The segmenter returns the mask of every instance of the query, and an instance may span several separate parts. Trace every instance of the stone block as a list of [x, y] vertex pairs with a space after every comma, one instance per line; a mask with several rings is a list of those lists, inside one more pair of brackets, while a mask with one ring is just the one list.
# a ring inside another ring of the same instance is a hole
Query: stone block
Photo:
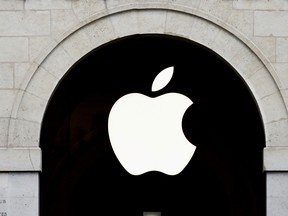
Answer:
[[8, 142], [8, 132], [9, 122], [9, 118], [0, 118], [0, 147], [6, 147]]
[[288, 107], [288, 89], [283, 89], [285, 90], [281, 90], [281, 92], [283, 96], [284, 102], [285, 100], [286, 107]]
[[267, 175], [267, 215], [270, 216], [277, 216], [285, 216], [287, 215], [288, 207], [288, 174], [285, 172], [268, 172]]
[[1, 185], [6, 191], [0, 195], [0, 212], [5, 215], [22, 216], [35, 216], [39, 215], [39, 173], [0, 173], [0, 182], [5, 184]]
[[252, 74], [252, 75], [245, 81], [249, 83], [249, 86], [253, 86], [257, 94], [255, 96], [256, 99], [260, 99], [273, 94], [277, 92], [278, 90], [278, 88], [273, 80], [273, 78], [270, 73], [269, 74], [266, 68], [261, 68], [261, 69]]
[[[267, 171], [287, 171], [288, 169], [288, 150], [287, 146], [280, 147], [276, 147], [272, 146], [274, 147], [266, 147], [264, 150], [264, 170]], [[273, 192], [273, 186], [267, 182], [267, 193], [268, 191], [270, 196], [274, 195], [270, 193], [277, 193], [279, 192]], [[281, 194], [278, 194], [278, 195], [279, 196]]]
[[251, 38], [253, 42], [261, 51], [270, 62], [275, 62], [276, 60], [276, 38], [274, 37], [253, 37]]
[[288, 10], [288, 2], [285, 0], [276, 0], [264, 2], [261, 0], [252, 0], [254, 1], [248, 0], [236, 0], [238, 1], [233, 1], [233, 6], [235, 9], [248, 10]]
[[229, 63], [230, 63], [243, 78], [246, 79], [253, 75], [253, 74], [259, 70], [264, 67], [262, 63], [254, 53], [250, 50], [244, 47], [243, 48], [243, 49], [238, 50], [238, 51], [230, 61]]
[[[29, 60], [28, 43], [28, 38], [22, 37], [0, 37], [0, 51], [1, 49], [0, 56], [0, 62], [20, 62], [27, 61]], [[1, 33], [1, 29], [0, 31]]]
[[266, 205], [267, 209], [267, 216], [287, 216], [288, 208], [288, 197], [267, 197]]
[[38, 176], [36, 172], [35, 174], [29, 173], [10, 173], [8, 177], [8, 183], [10, 187], [9, 190], [9, 196], [12, 197], [37, 197], [39, 193], [39, 190], [37, 186], [38, 184]]
[[79, 21], [72, 10], [55, 10], [51, 11], [51, 33], [52, 37], [57, 39], [59, 36], [68, 31], [78, 24]]
[[8, 142], [8, 146], [9, 148], [18, 147], [38, 147], [39, 145], [40, 131], [40, 123], [23, 120], [17, 119], [11, 119], [10, 122], [9, 129], [10, 127]]
[[137, 13], [138, 29], [139, 33], [164, 33], [165, 28], [166, 16], [167, 11], [157, 10], [152, 10], [148, 12], [146, 11], [138, 11]]
[[94, 48], [91, 43], [88, 37], [85, 33], [84, 31], [78, 31], [70, 35], [66, 40], [65, 39], [61, 45], [66, 52], [74, 59], [74, 62], [77, 61], [92, 50]]
[[16, 89], [17, 89], [21, 88], [23, 82], [31, 66], [31, 64], [29, 63], [15, 63], [14, 66], [14, 85]]
[[[61, 9], [71, 9], [71, 2], [72, 4], [73, 0], [26, 0], [25, 3], [25, 9], [28, 10], [44, 10]], [[78, 1], [80, 0], [76, 0]]]
[[[265, 125], [266, 131], [266, 146], [283, 146], [287, 145], [288, 137], [288, 122], [287, 118], [276, 122], [272, 122], [268, 124]], [[277, 159], [276, 157], [275, 159]], [[288, 167], [287, 168], [288, 170]]]
[[288, 36], [288, 13], [284, 11], [255, 11], [254, 16], [254, 35], [257, 36]]
[[[0, 198], [1, 196], [0, 204], [6, 204], [5, 200], [3, 203], [3, 197], [5, 197], [7, 195], [8, 191], [8, 178], [9, 174], [7, 173], [0, 173]], [[3, 210], [3, 205], [1, 206], [2, 208]]]
[[132, 5], [136, 7], [138, 6], [139, 7], [144, 6], [149, 7], [153, 7], [154, 5], [158, 5], [164, 3], [164, 4], [168, 2], [167, 0], [123, 0], [106, 0], [105, 2], [107, 9], [112, 10], [116, 8], [123, 7], [131, 7]]
[[74, 12], [78, 18], [80, 20], [84, 20], [89, 17], [93, 16], [93, 15], [105, 10], [106, 10], [105, 1], [101, 0], [91, 0], [81, 1], [77, 0], [79, 1], [72, 1], [72, 7]]
[[24, 36], [49, 35], [50, 33], [50, 12], [48, 11], [0, 11], [0, 36]]
[[12, 64], [0, 63], [0, 88], [13, 88], [14, 86], [14, 69]]
[[[29, 38], [29, 55], [30, 61], [33, 61], [39, 63], [46, 57], [51, 50], [52, 49], [51, 44], [54, 45], [55, 42], [53, 40], [50, 36], [34, 36]], [[41, 56], [43, 55], [44, 52], [45, 57]], [[48, 53], [47, 52], [48, 50]]]
[[44, 61], [41, 66], [42, 67], [50, 73], [59, 78], [61, 78], [70, 68], [75, 62], [75, 60], [60, 46], [58, 46]]
[[[33, 94], [26, 92], [23, 96], [21, 104], [18, 111], [17, 117], [25, 120], [37, 122], [41, 121], [45, 108], [47, 104], [47, 100], [39, 97]], [[37, 89], [39, 94], [42, 96], [44, 94], [48, 94], [51, 92], [45, 93], [43, 93], [45, 86], [49, 84], [44, 84], [46, 85], [41, 89], [39, 86], [44, 83], [43, 80], [35, 84], [31, 87], [30, 91]], [[38, 80], [46, 76], [44, 75], [38, 75]]]
[[253, 35], [253, 26], [254, 12], [252, 11], [243, 11], [233, 10], [229, 10], [230, 15], [229, 13], [227, 20], [228, 25], [229, 24], [242, 33], [249, 37]]
[[2, 89], [1, 91], [0, 89], [0, 117], [10, 117], [12, 108], [17, 92], [17, 91], [13, 89], [13, 90]]
[[196, 17], [194, 17], [195, 20], [191, 30], [190, 33], [189, 38], [194, 41], [199, 43], [207, 47], [211, 47], [210, 46], [213, 42], [215, 39], [217, 35], [221, 30], [215, 25], [200, 18]]
[[231, 15], [232, 11], [232, 1], [230, 0], [226, 1], [220, 0], [202, 0], [198, 8], [199, 9], [202, 11], [203, 11], [213, 17], [225, 22], [228, 20]]
[[116, 39], [113, 26], [111, 21], [109, 20], [111, 19], [104, 19], [106, 18], [98, 20], [97, 21], [85, 26], [83, 29], [88, 37], [92, 44], [95, 48], [105, 43], [113, 40]]
[[24, 8], [24, 1], [22, 0], [0, 0], [0, 10], [23, 10]]
[[199, 8], [200, 5], [203, 0], [192, 0], [194, 1], [188, 0], [172, 0], [169, 2], [173, 5], [179, 5], [184, 6], [195, 9]]
[[288, 38], [277, 38], [276, 45], [276, 62], [288, 63]]
[[117, 14], [113, 16], [110, 18], [113, 26], [114, 31], [116, 36], [120, 37], [133, 34], [137, 34], [138, 32], [138, 28], [137, 15], [135, 11], [129, 11], [129, 12]]
[[175, 34], [175, 33], [180, 36], [189, 37], [193, 24], [195, 20], [192, 16], [187, 15], [180, 13], [172, 11], [168, 11], [170, 12], [167, 12], [167, 16], [165, 29], [165, 33]]
[[42, 68], [40, 67], [37, 71], [33, 77], [26, 90], [28, 92], [41, 98], [45, 100], [49, 100], [50, 97], [52, 92], [53, 92], [59, 80], [59, 79]]
[[288, 89], [288, 63], [275, 63], [274, 65], [273, 63], [275, 70], [276, 68], [276, 74], [277, 74], [280, 85], [278, 86], [282, 89]]
[[9, 199], [9, 207], [7, 213], [9, 213], [9, 215], [22, 216], [38, 216], [39, 214], [39, 199], [38, 197], [34, 197], [22, 198], [18, 197], [14, 198], [14, 197]]
[[258, 99], [259, 106], [265, 108], [266, 112], [262, 114], [263, 120], [265, 124], [268, 123], [276, 122], [285, 119], [287, 119], [287, 112], [286, 108], [284, 108], [283, 100], [279, 92], [273, 94], [260, 99], [259, 101]]
[[[8, 171], [41, 171], [41, 149], [37, 147], [35, 148], [13, 148], [9, 147], [11, 148], [0, 148], [0, 170], [1, 172]], [[14, 196], [19, 196], [19, 192], [18, 194], [12, 189], [8, 190], [12, 192]], [[29, 190], [29, 195], [31, 196], [36, 193], [33, 193], [35, 192]], [[25, 190], [27, 195], [27, 190], [22, 189], [22, 194]]]
[[219, 31], [219, 32], [211, 43], [209, 48], [216, 52], [219, 55], [228, 62], [241, 50], [242, 50], [244, 45], [243, 44], [240, 40], [234, 37], [231, 37], [231, 36], [227, 31], [223, 30], [224, 31]]

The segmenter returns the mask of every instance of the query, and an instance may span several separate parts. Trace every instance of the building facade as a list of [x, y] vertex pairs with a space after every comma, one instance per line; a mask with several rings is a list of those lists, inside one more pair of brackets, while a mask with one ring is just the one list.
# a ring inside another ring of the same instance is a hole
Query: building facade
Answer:
[[[91, 51], [122, 38], [138, 35], [157, 35], [177, 37], [199, 44], [221, 57], [236, 71], [253, 95], [261, 116], [265, 135], [265, 146], [263, 150], [263, 171], [266, 177], [265, 212], [267, 216], [287, 216], [288, 208], [288, 82], [288, 2], [284, 0], [257, 0], [253, 1], [239, 0], [135, 0], [0, 0], [0, 147], [0, 215], [17, 216], [35, 216], [40, 214], [40, 177], [42, 170], [42, 152], [40, 139], [44, 115], [54, 93], [71, 68], [77, 63], [81, 62]], [[239, 145], [239, 149], [249, 152], [249, 147]]]

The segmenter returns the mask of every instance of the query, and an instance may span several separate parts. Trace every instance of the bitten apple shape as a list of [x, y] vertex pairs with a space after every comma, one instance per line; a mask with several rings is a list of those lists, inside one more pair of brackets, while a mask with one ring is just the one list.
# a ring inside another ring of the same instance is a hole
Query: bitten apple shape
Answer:
[[[186, 166], [192, 157], [196, 147], [187, 140], [182, 129], [182, 122], [183, 116], [186, 110], [193, 102], [187, 97], [178, 93], [169, 93], [153, 98], [137, 93], [131, 93], [124, 96], [117, 100], [110, 112], [108, 122], [108, 129], [110, 141], [115, 154], [122, 165], [131, 175], [139, 175], [151, 171], [158, 171], [170, 175], [175, 175], [181, 172]], [[152, 88], [157, 90], [170, 81], [173, 71], [173, 67], [169, 67], [161, 72], [155, 79]]]

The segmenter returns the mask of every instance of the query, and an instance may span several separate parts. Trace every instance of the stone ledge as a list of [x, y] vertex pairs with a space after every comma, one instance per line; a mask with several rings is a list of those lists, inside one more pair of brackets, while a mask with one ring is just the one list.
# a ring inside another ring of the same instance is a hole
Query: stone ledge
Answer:
[[41, 149], [37, 147], [33, 148], [0, 148], [0, 172], [5, 171], [41, 171], [42, 166], [40, 165], [42, 164]]
[[264, 150], [264, 171], [288, 171], [288, 146], [286, 147], [266, 147]]

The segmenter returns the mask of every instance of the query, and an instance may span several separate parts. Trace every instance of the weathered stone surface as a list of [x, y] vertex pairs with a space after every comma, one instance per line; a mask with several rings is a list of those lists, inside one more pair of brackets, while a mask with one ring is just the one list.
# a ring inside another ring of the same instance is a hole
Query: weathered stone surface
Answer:
[[288, 177], [287, 173], [275, 172], [268, 172], [267, 175], [267, 214], [268, 216], [272, 216], [276, 215], [279, 216], [283, 216], [287, 215], [288, 207], [288, 199], [287, 192], [288, 184], [287, 186], [288, 181]]
[[8, 139], [8, 134], [9, 122], [9, 118], [0, 118], [0, 147], [7, 147]]
[[22, 0], [0, 0], [0, 10], [23, 10], [24, 8], [24, 1]]
[[287, 37], [288, 35], [288, 13], [283, 11], [255, 11], [254, 20], [254, 34], [257, 36], [282, 36]]
[[284, 0], [279, 0], [267, 1], [267, 2], [259, 0], [252, 0], [254, 1], [248, 0], [236, 0], [238, 1], [233, 1], [233, 7], [237, 9], [250, 10], [288, 10], [288, 2]]
[[17, 92], [15, 89], [7, 90], [9, 89], [3, 89], [1, 90], [0, 91], [0, 117], [10, 117], [12, 108]]
[[39, 206], [39, 173], [26, 173], [20, 172], [22, 173], [0, 173], [0, 210], [3, 215], [12, 215], [16, 216], [25, 215], [29, 216], [35, 215], [35, 216], [39, 214], [38, 206]]
[[50, 12], [48, 11], [0, 11], [0, 36], [28, 36], [45, 35], [49, 35], [50, 33]]
[[13, 88], [14, 86], [14, 72], [13, 65], [11, 64], [4, 63], [0, 63], [0, 89], [3, 88]]
[[[71, 8], [71, 2], [72, 4], [73, 0], [36, 0], [26, 0], [25, 3], [25, 9], [28, 10], [42, 10], [59, 9], [67, 9]], [[75, 0], [78, 1], [80, 0]]]
[[[267, 148], [264, 152], [264, 168], [268, 171], [288, 171], [288, 122], [287, 118], [288, 92], [288, 0], [261, 1], [239, 0], [221, 0], [99, 0], [0, 0], [0, 171], [41, 171], [41, 151], [38, 149], [42, 118], [49, 98], [59, 81], [78, 60], [94, 49], [115, 39], [134, 34], [166, 34], [180, 36], [197, 42], [216, 52], [234, 68], [249, 86], [258, 104], [264, 122]], [[38, 184], [39, 184], [37, 173], [0, 173], [0, 210], [14, 216], [36, 216], [39, 212]], [[284, 173], [267, 172], [267, 216], [286, 216], [288, 211], [287, 201], [288, 176]]]
[[28, 61], [29, 57], [28, 46], [28, 38], [24, 37], [0, 37], [0, 51], [1, 49], [0, 56], [0, 62], [19, 62]]
[[277, 38], [276, 45], [276, 61], [279, 62], [288, 63], [288, 37], [284, 38]]

